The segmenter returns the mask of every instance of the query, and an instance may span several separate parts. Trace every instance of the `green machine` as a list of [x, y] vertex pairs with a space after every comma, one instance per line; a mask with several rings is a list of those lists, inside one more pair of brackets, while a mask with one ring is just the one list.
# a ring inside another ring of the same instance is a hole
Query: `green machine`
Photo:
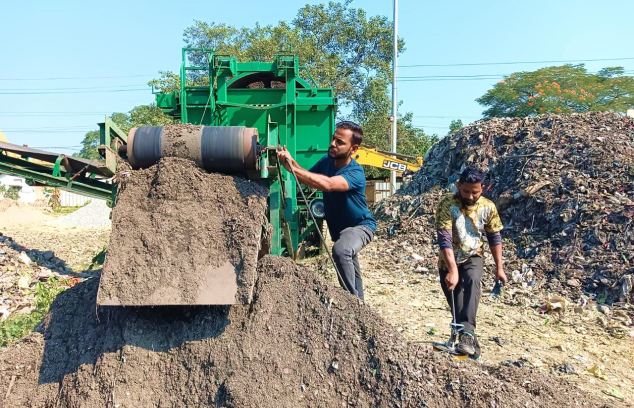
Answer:
[[[314, 239], [316, 228], [322, 228], [324, 211], [320, 193], [305, 188], [306, 202], [300, 197], [294, 177], [278, 164], [276, 150], [284, 145], [303, 168], [310, 168], [326, 154], [335, 128], [336, 101], [332, 89], [317, 87], [308, 70], [299, 63], [298, 58], [291, 54], [280, 53], [270, 62], [238, 62], [234, 57], [215, 54], [212, 50], [203, 48], [183, 48], [180, 72], [180, 90], [173, 92], [156, 94], [157, 105], [166, 114], [178, 119], [181, 123], [202, 126], [188, 136], [192, 151], [203, 151], [190, 158], [208, 170], [224, 173], [240, 173], [265, 185], [269, 190], [269, 220], [273, 228], [269, 253], [276, 255], [298, 256], [304, 241]], [[110, 169], [116, 166], [115, 155], [124, 156], [135, 167], [146, 167], [159, 160], [163, 147], [168, 143], [162, 127], [143, 127], [132, 129], [126, 136], [108, 119], [101, 127], [101, 142], [100, 151]], [[189, 66], [189, 53], [194, 53], [205, 60], [204, 66]], [[191, 85], [187, 79], [193, 76], [209, 84], [205, 86]], [[308, 211], [312, 211], [319, 225], [313, 223]]]
[[[268, 209], [272, 232], [269, 254], [297, 257], [305, 241], [315, 239], [316, 228], [322, 228], [324, 209], [320, 193], [304, 187], [306, 199], [301, 198], [295, 179], [278, 163], [276, 151], [284, 145], [303, 168], [310, 168], [326, 154], [335, 128], [336, 101], [332, 88], [318, 88], [309, 71], [291, 53], [280, 53], [270, 62], [238, 62], [234, 57], [215, 54], [212, 50], [203, 48], [183, 48], [179, 91], [156, 94], [156, 104], [163, 112], [180, 120], [182, 124], [198, 125], [189, 141], [199, 153], [197, 157], [189, 157], [208, 170], [224, 173], [239, 173], [269, 188]], [[134, 168], [147, 167], [160, 160], [167, 139], [162, 127], [136, 127], [127, 134], [106, 117], [100, 126], [100, 145], [98, 149], [105, 162], [92, 161], [0, 142], [0, 172], [23, 177], [33, 182], [108, 200], [110, 205], [115, 205], [116, 185], [109, 181], [116, 173], [117, 161], [123, 156]], [[189, 57], [192, 53], [205, 61], [203, 66], [189, 66]], [[205, 86], [192, 85], [188, 78], [196, 78], [196, 83], [209, 83]], [[311, 219], [309, 211], [316, 217], [317, 226]]]
[[[291, 174], [278, 165], [275, 153], [278, 146], [286, 146], [301, 167], [310, 168], [326, 154], [335, 128], [335, 99], [332, 88], [317, 88], [308, 70], [299, 63], [298, 58], [291, 54], [278, 54], [272, 62], [239, 62], [233, 57], [214, 54], [211, 49], [195, 48], [183, 48], [182, 53], [182, 62], [180, 70], [180, 91], [156, 94], [157, 105], [167, 114], [180, 119], [181, 123], [212, 126], [237, 126], [257, 129], [258, 135], [256, 173], [250, 172], [249, 178], [261, 179], [269, 188], [269, 219], [273, 228], [270, 254], [280, 255], [286, 250], [289, 256], [296, 256], [301, 243], [308, 238], [317, 226], [313, 225], [307, 212], [311, 210], [318, 220], [324, 216], [320, 193], [306, 190], [307, 202], [303, 202], [297, 190], [297, 185]], [[187, 79], [192, 71], [209, 77], [209, 86], [192, 86], [187, 84]], [[188, 66], [188, 53], [204, 54], [206, 62], [203, 66]]]

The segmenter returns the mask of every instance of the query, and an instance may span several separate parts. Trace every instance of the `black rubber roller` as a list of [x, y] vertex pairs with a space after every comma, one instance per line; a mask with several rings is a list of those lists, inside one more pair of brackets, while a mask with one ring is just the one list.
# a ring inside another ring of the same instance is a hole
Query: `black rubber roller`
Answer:
[[257, 129], [238, 126], [219, 127], [184, 125], [175, 125], [166, 127], [141, 127], [132, 129], [128, 136], [127, 154], [128, 160], [133, 168], [146, 168], [158, 162], [161, 157], [178, 157], [191, 159], [199, 166], [209, 171], [231, 174], [248, 172], [256, 169], [256, 155], [258, 136]]
[[[134, 161], [133, 168], [147, 168], [158, 162], [158, 161], [162, 156], [162, 137], [163, 127], [139, 127], [134, 134], [134, 143], [128, 146], [128, 158], [131, 162]], [[130, 152], [130, 147], [132, 148]]]
[[252, 146], [245, 146], [243, 134], [245, 127], [203, 127], [201, 142], [201, 155], [203, 167], [208, 171], [234, 173], [246, 170], [246, 161], [248, 154], [245, 155], [245, 149], [250, 149]]

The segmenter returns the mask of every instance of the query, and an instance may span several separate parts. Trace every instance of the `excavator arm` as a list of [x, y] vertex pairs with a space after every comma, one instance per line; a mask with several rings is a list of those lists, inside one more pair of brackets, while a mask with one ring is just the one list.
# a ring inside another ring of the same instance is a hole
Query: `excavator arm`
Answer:
[[[422, 158], [392, 153], [370, 148], [359, 147], [353, 158], [360, 164], [401, 173], [405, 171], [417, 172], [423, 164]], [[417, 164], [415, 164], [399, 159], [400, 158], [407, 158], [416, 160]]]

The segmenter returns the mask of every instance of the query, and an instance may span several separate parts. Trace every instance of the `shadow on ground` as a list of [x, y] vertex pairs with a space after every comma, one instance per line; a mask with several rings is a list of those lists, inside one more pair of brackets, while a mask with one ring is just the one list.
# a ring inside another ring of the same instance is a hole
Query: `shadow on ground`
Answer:
[[102, 354], [120, 351], [125, 346], [132, 346], [154, 351], [167, 351], [190, 341], [219, 337], [230, 322], [228, 318], [229, 306], [195, 306], [131, 307], [96, 307], [96, 298], [99, 278], [93, 278], [80, 283], [57, 296], [51, 307], [50, 313], [36, 330], [44, 335], [45, 345], [42, 364], [39, 375], [39, 384], [60, 382], [65, 375], [76, 371], [83, 364], [95, 364]]

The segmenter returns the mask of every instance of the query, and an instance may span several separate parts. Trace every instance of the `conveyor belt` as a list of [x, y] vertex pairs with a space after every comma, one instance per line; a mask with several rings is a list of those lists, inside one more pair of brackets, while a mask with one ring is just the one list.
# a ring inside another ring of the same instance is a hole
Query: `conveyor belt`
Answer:
[[0, 142], [0, 150], [10, 152], [26, 158], [33, 158], [48, 163], [52, 166], [55, 164], [59, 157], [63, 157], [62, 164], [67, 172], [77, 173], [83, 170], [90, 173], [108, 178], [114, 175], [105, 165], [97, 161], [74, 157], [52, 152], [49, 152], [4, 142]]

